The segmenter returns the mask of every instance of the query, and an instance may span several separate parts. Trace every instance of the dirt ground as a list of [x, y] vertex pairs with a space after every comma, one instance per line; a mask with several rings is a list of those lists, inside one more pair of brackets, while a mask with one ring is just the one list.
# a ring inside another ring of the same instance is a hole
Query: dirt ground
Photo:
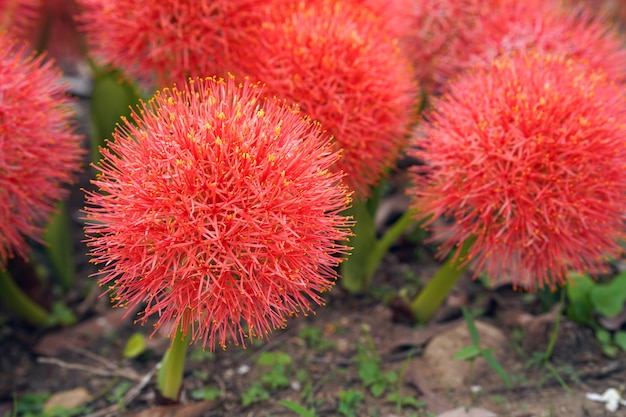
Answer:
[[[431, 248], [403, 237], [387, 257], [372, 285], [372, 295], [350, 296], [339, 285], [327, 295], [327, 305], [318, 309], [317, 314], [292, 319], [285, 330], [272, 333], [269, 341], [254, 341], [245, 349], [233, 347], [212, 354], [190, 346], [180, 406], [163, 407], [155, 394], [155, 367], [170, 343], [160, 332], [148, 339], [146, 351], [134, 359], [125, 359], [123, 353], [127, 341], [134, 332], [150, 335], [152, 327], [133, 324], [133, 312], [110, 308], [107, 298], [99, 296], [101, 290], [87, 275], [93, 271], [78, 246], [76, 257], [80, 273], [76, 287], [64, 299], [80, 318], [76, 325], [44, 331], [29, 328], [5, 311], [0, 317], [0, 416], [30, 416], [19, 405], [35, 394], [65, 394], [60, 404], [70, 405], [76, 399], [81, 411], [68, 415], [145, 417], [242, 416], [257, 417], [299, 415], [280, 404], [283, 399], [315, 409], [318, 416], [442, 416], [579, 417], [626, 416], [626, 411], [607, 412], [602, 403], [586, 400], [586, 393], [601, 393], [610, 388], [620, 388], [626, 379], [626, 364], [623, 352], [612, 358], [604, 356], [591, 330], [563, 319], [550, 364], [562, 381], [543, 363], [532, 365], [533, 352], [545, 351], [560, 305], [547, 303], [539, 294], [526, 294], [512, 290], [507, 284], [492, 289], [465, 276], [431, 324], [420, 328], [406, 323], [402, 308], [392, 299], [399, 289], [415, 293], [418, 283], [436, 270]], [[472, 343], [459, 306], [465, 306], [475, 313], [482, 346], [491, 348], [514, 385], [508, 389], [498, 375], [479, 357], [470, 369], [468, 362], [451, 359], [459, 350]], [[375, 397], [360, 375], [364, 354], [380, 368], [381, 375], [392, 371], [398, 380], [388, 384], [385, 395]], [[269, 353], [284, 354], [291, 359], [280, 373], [285, 380], [275, 385], [263, 377], [275, 371], [258, 360]], [[260, 385], [268, 395], [244, 405]], [[214, 390], [218, 399], [203, 400], [202, 389]], [[360, 397], [346, 410], [341, 408], [348, 402], [345, 392]], [[388, 400], [391, 393], [404, 399], [402, 404]], [[80, 193], [74, 194], [74, 206], [80, 208]], [[74, 228], [79, 235], [80, 225], [76, 211]], [[397, 196], [388, 196], [388, 200], [403, 200]], [[443, 414], [456, 409], [456, 414]]]

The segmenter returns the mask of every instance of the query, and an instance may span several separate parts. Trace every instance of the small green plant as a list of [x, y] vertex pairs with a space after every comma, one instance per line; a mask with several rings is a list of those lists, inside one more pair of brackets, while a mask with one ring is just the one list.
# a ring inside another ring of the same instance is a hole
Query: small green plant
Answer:
[[287, 400], [281, 400], [280, 403], [282, 405], [291, 411], [292, 411], [301, 417], [319, 417], [315, 410], [309, 409], [299, 403]]
[[289, 386], [290, 382], [289, 374], [292, 369], [292, 358], [287, 354], [283, 352], [264, 352], [257, 358], [257, 364], [264, 367], [269, 368], [261, 377], [261, 383], [271, 390], [275, 390], [285, 388]]
[[304, 341], [309, 348], [319, 351], [327, 350], [332, 348], [336, 345], [334, 342], [324, 339], [322, 329], [316, 326], [305, 326], [298, 332], [298, 337]]
[[493, 349], [482, 347], [479, 334], [472, 314], [464, 307], [462, 307], [462, 312], [472, 340], [472, 344], [464, 347], [454, 355], [453, 360], [465, 360], [469, 362], [470, 366], [470, 374], [471, 374], [475, 360], [479, 357], [483, 357], [489, 366], [497, 373], [508, 388], [513, 387], [509, 376], [501, 365], [496, 359], [493, 354]]
[[606, 317], [615, 317], [622, 311], [626, 302], [626, 271], [614, 277], [610, 282], [604, 283], [597, 282], [586, 275], [576, 274], [571, 275], [566, 287], [566, 291], [568, 302], [566, 313], [571, 320], [590, 327], [594, 329], [596, 338], [600, 344], [605, 355], [613, 357], [621, 350], [626, 351], [626, 332], [622, 331], [611, 332], [601, 327], [597, 320], [598, 315]]
[[242, 405], [245, 407], [262, 401], [269, 400], [270, 396], [269, 392], [265, 389], [261, 383], [255, 380], [248, 389], [248, 390], [243, 393], [241, 398], [242, 400]]
[[398, 380], [398, 374], [394, 371], [383, 372], [380, 366], [380, 358], [377, 354], [374, 343], [367, 333], [367, 344], [357, 344], [358, 356], [358, 371], [360, 379], [374, 397], [379, 398], [391, 389]]
[[191, 398], [195, 400], [212, 401], [218, 399], [221, 395], [221, 390], [216, 387], [207, 386], [200, 388], [196, 389], [191, 392]]
[[342, 415], [348, 417], [356, 417], [356, 411], [359, 404], [364, 400], [364, 396], [362, 392], [349, 389], [351, 390], [340, 391], [338, 395], [339, 400], [338, 409], [337, 411]]

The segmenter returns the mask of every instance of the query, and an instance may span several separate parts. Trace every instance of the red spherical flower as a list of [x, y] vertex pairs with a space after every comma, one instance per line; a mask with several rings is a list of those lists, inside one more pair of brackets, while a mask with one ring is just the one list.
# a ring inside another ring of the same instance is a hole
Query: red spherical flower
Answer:
[[39, 16], [39, 10], [42, 4], [40, 0], [0, 0], [0, 32], [5, 31], [10, 31], [13, 37], [26, 38], [30, 29]]
[[550, 53], [588, 61], [590, 65], [605, 69], [609, 76], [620, 82], [626, 77], [626, 50], [622, 47], [623, 41], [604, 19], [592, 16], [584, 10], [564, 11], [556, 1], [530, 0], [526, 1], [512, 0], [445, 0], [419, 0], [416, 15], [416, 34], [408, 52], [417, 69], [418, 78], [428, 90], [440, 91], [449, 80], [478, 64], [487, 65], [498, 56], [532, 49], [538, 52]]
[[443, 255], [472, 236], [476, 237], [469, 254], [477, 273], [486, 272], [493, 280], [506, 273], [518, 284], [529, 288], [549, 286], [562, 282], [570, 269], [581, 270], [600, 265], [607, 255], [616, 256], [621, 251], [617, 241], [624, 237], [624, 214], [626, 210], [626, 116], [624, 108], [624, 93], [607, 80], [607, 76], [575, 61], [558, 56], [531, 54], [497, 59], [489, 67], [477, 69], [452, 83], [449, 92], [436, 102], [422, 136], [415, 139], [414, 155], [425, 162], [425, 167], [416, 171], [413, 205], [422, 218], [449, 216], [455, 221], [439, 230], [447, 240], [442, 249]]
[[74, 112], [70, 100], [65, 94], [65, 87], [60, 81], [61, 73], [42, 57], [35, 58], [23, 46], [19, 46], [5, 34], [0, 34], [0, 220], [0, 267], [15, 253], [25, 258], [28, 247], [26, 238], [39, 240], [42, 232], [42, 226], [49, 218], [56, 202], [68, 195], [64, 185], [72, 183], [75, 175], [81, 167], [83, 153], [81, 149], [82, 137], [72, 132]]
[[387, 168], [395, 161], [406, 140], [405, 136], [415, 113], [415, 85], [409, 64], [404, 58], [384, 21], [358, 2], [323, 0], [272, 4], [266, 7], [263, 22], [245, 39], [245, 43], [233, 48], [234, 53], [235, 73], [248, 75], [267, 84], [267, 93], [297, 103], [305, 113], [317, 120], [334, 136], [337, 149], [342, 149], [342, 158], [335, 169], [347, 172], [346, 181], [359, 196], [367, 196], [370, 187], [378, 182]]
[[87, 194], [87, 236], [94, 262], [105, 266], [99, 273], [101, 284], [110, 286], [118, 305], [134, 308], [145, 304], [142, 321], [157, 315], [156, 328], [168, 323], [191, 331], [193, 339], [212, 349], [218, 344], [224, 347], [228, 342], [241, 343], [249, 336], [262, 337], [273, 328], [283, 327], [287, 316], [312, 310], [310, 305], [323, 302], [319, 294], [332, 286], [336, 277], [334, 268], [348, 249], [340, 243], [348, 237], [350, 221], [339, 213], [347, 208], [349, 193], [341, 183], [341, 174], [330, 173], [329, 168], [338, 158], [320, 127], [280, 101], [261, 101], [261, 87], [246, 82], [237, 86], [231, 77], [227, 81], [206, 78], [194, 81], [183, 90], [166, 89], [159, 93], [133, 117], [134, 122], [123, 121], [99, 166], [100, 174], [94, 182], [100, 191]]
[[257, 0], [216, 0], [212, 1], [170, 0], [140, 2], [133, 0], [77, 0], [85, 8], [79, 17], [83, 25], [93, 52], [101, 60], [126, 71], [137, 78], [160, 87], [177, 82], [182, 84], [190, 77], [211, 76], [222, 73], [229, 54], [229, 39], [241, 36], [246, 26], [255, 24], [254, 15], [257, 8]]
[[623, 46], [623, 40], [621, 36], [608, 20], [601, 16], [594, 16], [589, 10], [581, 8], [565, 9], [558, 7], [553, 2], [505, 0], [494, 12], [486, 14], [482, 21], [482, 34], [474, 40], [479, 46], [475, 53], [467, 60], [465, 68], [470, 68], [477, 63], [487, 65], [497, 56], [531, 50], [541, 53], [553, 54], [584, 61], [592, 67], [603, 70], [610, 79], [622, 83], [626, 81], [626, 50]]

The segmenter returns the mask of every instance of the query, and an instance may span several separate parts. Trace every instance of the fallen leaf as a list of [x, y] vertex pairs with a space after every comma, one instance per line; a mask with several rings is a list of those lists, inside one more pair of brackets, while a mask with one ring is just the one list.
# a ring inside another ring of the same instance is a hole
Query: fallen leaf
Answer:
[[468, 409], [463, 407], [459, 407], [459, 408], [447, 411], [443, 413], [438, 415], [437, 417], [497, 417], [496, 414], [488, 410], [481, 408], [470, 408]]
[[70, 409], [81, 406], [89, 401], [92, 395], [84, 388], [80, 387], [78, 388], [53, 394], [45, 403], [43, 408], [45, 412], [57, 407]]

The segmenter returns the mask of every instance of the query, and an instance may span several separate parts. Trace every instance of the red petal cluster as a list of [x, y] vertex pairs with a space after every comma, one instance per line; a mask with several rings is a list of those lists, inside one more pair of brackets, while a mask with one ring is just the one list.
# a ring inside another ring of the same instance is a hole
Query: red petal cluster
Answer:
[[582, 270], [600, 265], [607, 255], [616, 256], [621, 251], [617, 241], [625, 236], [624, 215], [626, 208], [626, 117], [624, 105], [624, 93], [607, 80], [607, 76], [573, 60], [558, 56], [530, 54], [502, 58], [451, 83], [450, 90], [437, 102], [421, 137], [415, 139], [413, 154], [427, 164], [414, 177], [416, 184], [412, 190], [414, 206], [422, 218], [452, 216], [455, 222], [439, 230], [447, 240], [442, 249], [443, 255], [470, 237], [477, 237], [469, 255], [478, 273], [486, 272], [493, 280], [506, 273], [518, 284], [530, 288], [550, 286], [563, 281], [569, 270]]
[[64, 93], [65, 87], [60, 81], [61, 74], [42, 57], [35, 58], [23, 47], [18, 45], [5, 34], [0, 34], [0, 220], [0, 266], [6, 263], [7, 259], [15, 253], [25, 258], [28, 248], [25, 238], [39, 240], [42, 227], [54, 209], [54, 204], [68, 195], [63, 185], [71, 183], [82, 164], [82, 137], [74, 134], [72, 118], [74, 114], [70, 100]]
[[245, 45], [233, 46], [235, 73], [244, 74], [267, 84], [267, 93], [297, 103], [304, 112], [319, 122], [335, 138], [336, 148], [342, 150], [342, 158], [335, 169], [347, 172], [346, 181], [359, 196], [367, 196], [370, 187], [378, 182], [386, 169], [394, 162], [405, 143], [408, 128], [415, 114], [416, 86], [413, 80], [413, 72], [383, 20], [357, 1], [320, 0], [272, 4], [266, 8], [262, 23], [254, 33], [249, 33]]
[[222, 72], [229, 53], [228, 39], [243, 36], [245, 27], [255, 24], [254, 15], [257, 9], [257, 0], [220, 0], [208, 1], [180, 0], [143, 1], [127, 0], [77, 0], [85, 9], [79, 18], [88, 37], [93, 53], [103, 61], [123, 69], [136, 78], [159, 87], [170, 85], [176, 82], [182, 85], [190, 77], [213, 76]]
[[416, 26], [418, 30], [408, 52], [413, 58], [421, 83], [429, 89], [439, 90], [450, 79], [478, 64], [487, 65], [497, 56], [518, 51], [535, 50], [539, 52], [550, 53], [588, 61], [590, 65], [604, 69], [609, 77], [621, 82], [626, 76], [626, 52], [622, 46], [623, 42], [608, 22], [581, 9], [568, 12], [558, 6], [558, 2], [547, 0], [459, 0], [419, 0], [416, 10]]
[[27, 37], [28, 32], [32, 25], [39, 17], [39, 10], [42, 4], [40, 0], [0, 0], [0, 32], [5, 31], [11, 32], [12, 36], [23, 38]]
[[336, 277], [335, 267], [348, 249], [340, 243], [349, 235], [350, 220], [340, 214], [349, 204], [349, 191], [341, 183], [341, 175], [328, 171], [338, 158], [318, 124], [309, 121], [294, 109], [276, 100], [261, 101], [261, 88], [256, 84], [237, 84], [231, 77], [227, 81], [209, 78], [192, 81], [184, 90], [164, 89], [116, 131], [109, 150], [103, 149], [104, 158], [99, 164], [100, 173], [94, 183], [100, 191], [87, 194], [87, 236], [94, 262], [104, 266], [98, 274], [101, 285], [109, 285], [118, 305], [134, 308], [145, 305], [142, 321], [157, 315], [156, 327], [169, 324], [191, 329], [193, 340], [199, 340], [211, 349], [231, 342], [244, 344], [247, 337], [262, 337], [272, 329], [284, 327], [286, 316], [311, 311], [311, 304], [323, 304], [320, 293], [331, 288]]

